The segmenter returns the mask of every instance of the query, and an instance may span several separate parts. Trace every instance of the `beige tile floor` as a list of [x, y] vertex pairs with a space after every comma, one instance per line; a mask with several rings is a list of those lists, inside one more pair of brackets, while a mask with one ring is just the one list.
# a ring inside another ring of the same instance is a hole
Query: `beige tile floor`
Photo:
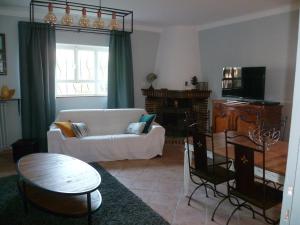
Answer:
[[[210, 219], [211, 215], [214, 208], [220, 199], [213, 197], [212, 192], [209, 192], [209, 198], [206, 198], [204, 189], [200, 189], [194, 196], [190, 206], [187, 205], [188, 198], [183, 195], [183, 146], [179, 145], [165, 145], [163, 157], [159, 157], [151, 160], [129, 160], [110, 162], [105, 162], [99, 163], [105, 168], [122, 183], [139, 197], [147, 204], [168, 221], [171, 225], [211, 225], [226, 224], [226, 221], [234, 207], [227, 202], [224, 203], [217, 212], [214, 223]], [[231, 221], [230, 225], [260, 225], [265, 224], [262, 219], [258, 217], [253, 221], [251, 214], [248, 210], [244, 209], [237, 212]], [[15, 174], [15, 166], [12, 162], [10, 151], [7, 151], [0, 154], [0, 177]], [[280, 206], [267, 212], [273, 216], [278, 217], [280, 210]], [[225, 186], [219, 188], [225, 190]], [[194, 186], [190, 186], [192, 191]]]

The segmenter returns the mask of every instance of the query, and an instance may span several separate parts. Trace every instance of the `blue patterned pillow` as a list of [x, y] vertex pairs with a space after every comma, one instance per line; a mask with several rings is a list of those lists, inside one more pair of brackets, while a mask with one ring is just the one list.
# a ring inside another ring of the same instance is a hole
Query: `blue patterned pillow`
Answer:
[[77, 138], [84, 137], [88, 135], [88, 129], [86, 124], [81, 122], [79, 123], [72, 123], [72, 129]]
[[125, 132], [127, 134], [135, 134], [140, 135], [143, 131], [146, 124], [145, 122], [139, 122], [135, 123], [130, 123], [127, 128]]
[[139, 122], [146, 122], [145, 129], [144, 127], [143, 133], [148, 133], [151, 125], [154, 120], [155, 120], [156, 116], [156, 114], [144, 114], [140, 117]]

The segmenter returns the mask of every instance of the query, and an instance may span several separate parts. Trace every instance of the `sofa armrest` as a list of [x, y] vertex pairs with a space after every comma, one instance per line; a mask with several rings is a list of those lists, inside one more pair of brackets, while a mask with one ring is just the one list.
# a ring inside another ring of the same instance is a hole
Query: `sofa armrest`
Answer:
[[64, 140], [66, 139], [64, 135], [63, 135], [61, 130], [58, 128], [51, 126], [49, 131], [47, 132], [47, 136], [48, 140]]
[[150, 131], [146, 134], [145, 135], [145, 139], [149, 146], [151, 146], [151, 150], [148, 151], [153, 151], [154, 148], [157, 155], [162, 155], [163, 153], [163, 149], [165, 142], [165, 128], [160, 125], [156, 123], [152, 125]]
[[51, 125], [49, 130], [47, 133], [48, 151], [48, 152], [53, 153], [61, 153], [60, 150], [63, 144], [64, 140], [66, 140], [66, 139], [61, 130], [58, 128], [52, 125]]
[[160, 125], [156, 123], [152, 125], [150, 131], [145, 135], [148, 136], [155, 136], [160, 137], [161, 141], [163, 141], [164, 143], [165, 137], [165, 128]]
[[165, 128], [164, 128], [160, 125], [156, 123], [152, 125], [148, 133], [149, 134], [153, 133], [153, 132], [157, 133], [155, 132], [159, 132], [164, 135], [165, 133]]

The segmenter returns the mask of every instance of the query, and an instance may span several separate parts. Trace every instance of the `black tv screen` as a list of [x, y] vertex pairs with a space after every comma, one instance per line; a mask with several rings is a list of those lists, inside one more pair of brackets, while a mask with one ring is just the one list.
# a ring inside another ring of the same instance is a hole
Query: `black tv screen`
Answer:
[[249, 99], [258, 100], [264, 100], [265, 84], [265, 77], [266, 67], [227, 67], [223, 68], [222, 91], [222, 97], [233, 97]]

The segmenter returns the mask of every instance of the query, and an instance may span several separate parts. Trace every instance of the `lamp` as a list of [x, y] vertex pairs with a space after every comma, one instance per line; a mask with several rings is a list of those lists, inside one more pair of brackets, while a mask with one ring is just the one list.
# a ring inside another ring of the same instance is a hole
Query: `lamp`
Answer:
[[[39, 21], [39, 17], [35, 16], [35, 12], [40, 11], [35, 9], [40, 9], [42, 6], [48, 14], [44, 18], [44, 22], [51, 24], [55, 30], [59, 30], [90, 33], [105, 34], [110, 35], [112, 30], [119, 30], [123, 32], [133, 33], [133, 11], [121, 9], [105, 7], [101, 6], [101, 0], [99, 0], [100, 4], [98, 5], [93, 5], [82, 3], [74, 2], [67, 0], [30, 0], [30, 9], [29, 14], [30, 18], [30, 22], [35, 22]], [[53, 12], [61, 11], [59, 10], [65, 11], [62, 16], [58, 18]], [[75, 14], [78, 12], [80, 15], [77, 21]], [[92, 18], [86, 14], [96, 15]], [[106, 25], [106, 18], [110, 18]], [[126, 29], [124, 28], [126, 23]]]
[[52, 25], [56, 23], [57, 19], [54, 13], [53, 12], [53, 7], [52, 3], [49, 3], [48, 6], [48, 14], [44, 17], [44, 21], [47, 23], [53, 24]]
[[71, 26], [73, 23], [73, 19], [71, 15], [70, 14], [70, 7], [67, 3], [66, 5], [65, 14], [62, 19], [62, 25], [64, 25]]
[[118, 30], [119, 29], [119, 25], [117, 20], [116, 17], [116, 12], [113, 12], [112, 15], [111, 23], [110, 24], [110, 29], [113, 30]]
[[153, 81], [157, 79], [158, 76], [157, 75], [153, 73], [149, 73], [146, 77], [147, 82], [151, 84], [150, 85], [149, 90], [154, 90], [153, 86], [152, 85]]
[[79, 24], [81, 27], [85, 28], [89, 27], [89, 20], [87, 16], [87, 11], [85, 7], [83, 7], [82, 10], [82, 16], [80, 17]]
[[97, 17], [93, 23], [93, 26], [94, 28], [103, 29], [105, 25], [101, 15], [102, 15], [100, 8], [99, 11], [97, 13]]

